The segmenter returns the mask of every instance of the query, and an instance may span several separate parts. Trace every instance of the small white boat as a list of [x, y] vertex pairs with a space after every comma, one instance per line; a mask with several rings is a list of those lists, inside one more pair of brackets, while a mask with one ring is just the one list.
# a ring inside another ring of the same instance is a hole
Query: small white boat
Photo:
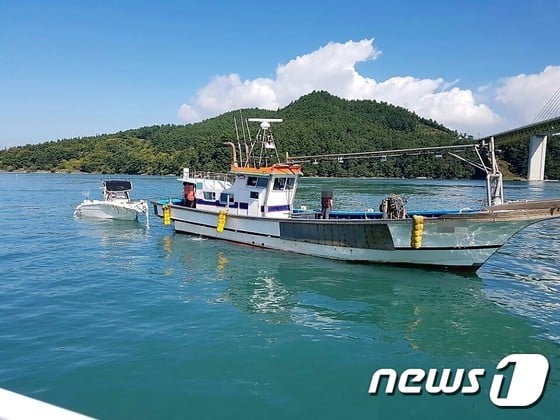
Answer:
[[332, 191], [321, 191], [322, 211], [293, 209], [294, 197], [302, 171], [299, 164], [289, 162], [281, 163], [278, 157], [270, 127], [270, 122], [282, 122], [277, 119], [248, 119], [262, 124], [255, 139], [238, 139], [238, 144], [226, 142], [232, 149], [232, 166], [229, 175], [195, 171], [185, 168], [179, 181], [183, 183], [183, 197], [179, 199], [154, 201], [154, 212], [164, 219], [164, 224], [174, 224], [175, 231], [230, 241], [260, 247], [348, 261], [444, 267], [469, 270], [476, 270], [495, 252], [517, 232], [534, 223], [560, 217], [560, 199], [512, 202], [504, 202], [502, 176], [496, 162], [493, 143], [472, 144], [482, 163], [474, 164], [487, 172], [487, 206], [478, 210], [452, 210], [408, 211], [405, 200], [398, 196], [387, 197], [382, 201], [379, 211], [331, 211]]
[[138, 220], [138, 215], [143, 214], [147, 214], [147, 205], [144, 200], [132, 201], [130, 195], [132, 188], [132, 182], [124, 180], [102, 180], [103, 200], [95, 200], [85, 199], [82, 203], [78, 205], [74, 213], [75, 217], [83, 217], [103, 219], [132, 220], [130, 221]]

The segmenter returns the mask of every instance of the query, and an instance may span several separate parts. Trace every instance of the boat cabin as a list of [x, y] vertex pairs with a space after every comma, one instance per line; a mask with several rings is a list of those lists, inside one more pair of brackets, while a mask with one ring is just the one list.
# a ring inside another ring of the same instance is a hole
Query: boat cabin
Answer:
[[293, 203], [297, 186], [297, 180], [299, 173], [299, 167], [287, 172], [284, 168], [267, 167], [256, 170], [252, 168], [232, 168], [233, 174], [229, 174], [229, 178], [224, 174], [192, 173], [185, 167], [182, 178], [184, 191], [183, 206], [218, 212], [227, 208], [231, 214], [260, 217], [288, 218], [293, 208]]
[[[227, 174], [191, 171], [186, 167], [179, 181], [183, 182], [183, 206], [217, 213], [225, 209], [231, 214], [254, 217], [287, 218], [291, 216], [297, 185], [298, 176], [302, 174], [300, 164], [281, 163], [270, 130], [270, 122], [282, 122], [282, 119], [264, 119], [254, 118], [247, 121], [260, 122], [260, 129], [254, 139], [238, 138], [238, 146], [231, 142], [224, 142], [224, 145], [232, 147], [232, 159], [231, 172]], [[271, 165], [272, 161], [279, 162]], [[246, 133], [250, 132], [247, 126]]]
[[231, 188], [225, 190], [220, 194], [219, 205], [232, 209], [236, 214], [259, 217], [263, 217], [288, 218], [293, 207], [293, 203], [297, 184], [297, 175], [275, 174], [270, 174], [238, 173], [236, 177], [235, 181]]
[[129, 200], [130, 198], [130, 193], [129, 193], [132, 189], [132, 184], [130, 181], [120, 180], [108, 180], [103, 182], [103, 191], [105, 201], [110, 200], [120, 199]]

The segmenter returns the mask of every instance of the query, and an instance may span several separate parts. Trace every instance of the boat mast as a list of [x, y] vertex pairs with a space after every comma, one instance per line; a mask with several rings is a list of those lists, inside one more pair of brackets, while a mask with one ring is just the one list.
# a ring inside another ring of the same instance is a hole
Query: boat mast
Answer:
[[487, 196], [487, 205], [490, 206], [504, 203], [503, 178], [501, 171], [499, 169], [495, 155], [495, 150], [494, 137], [492, 136], [489, 143], [488, 148], [491, 167], [487, 172], [486, 182]]
[[[237, 122], [237, 120], [234, 116], [234, 122], [236, 134], [238, 151], [239, 155], [239, 162], [242, 167], [243, 165], [243, 153], [241, 147], [241, 142], [238, 129]], [[233, 164], [236, 165], [235, 158]], [[243, 124], [242, 127], [243, 129]]]
[[[476, 145], [474, 149], [480, 161], [480, 164], [473, 162], [454, 153], [449, 152], [450, 155], [461, 160], [466, 163], [485, 172], [486, 174], [486, 205], [488, 207], [504, 203], [503, 177], [498, 165], [495, 153], [495, 148], [494, 137], [492, 136], [488, 142], [486, 140], [482, 140]], [[484, 156], [480, 153], [484, 150]]]
[[[283, 119], [265, 118], [248, 118], [247, 122], [260, 122], [260, 128], [255, 137], [254, 141], [251, 142], [250, 155], [246, 160], [246, 166], [253, 166], [255, 167], [268, 166], [272, 163], [268, 160], [276, 159], [275, 163], [279, 163], [280, 161], [272, 132], [270, 131], [271, 123], [279, 122], [283, 122]], [[256, 148], [260, 147], [259, 156], [256, 156]]]

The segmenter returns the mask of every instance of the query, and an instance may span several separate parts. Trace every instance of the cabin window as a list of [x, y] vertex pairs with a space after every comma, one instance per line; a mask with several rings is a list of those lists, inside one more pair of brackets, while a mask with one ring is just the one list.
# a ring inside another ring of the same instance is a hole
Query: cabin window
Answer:
[[205, 191], [203, 193], [204, 200], [215, 201], [215, 192], [211, 192]]
[[221, 193], [220, 195], [220, 199], [219, 201], [221, 204], [234, 203], [234, 198], [233, 194], [227, 193]]
[[283, 190], [286, 184], [286, 178], [275, 178], [274, 183], [273, 190]]
[[247, 186], [252, 187], [266, 188], [268, 184], [268, 179], [267, 177], [263, 177], [249, 176], [247, 180]]
[[287, 178], [286, 187], [287, 190], [289, 190], [293, 189], [295, 182], [295, 178]]
[[251, 191], [250, 194], [250, 198], [253, 199], [258, 199], [259, 197], [259, 193], [256, 191]]

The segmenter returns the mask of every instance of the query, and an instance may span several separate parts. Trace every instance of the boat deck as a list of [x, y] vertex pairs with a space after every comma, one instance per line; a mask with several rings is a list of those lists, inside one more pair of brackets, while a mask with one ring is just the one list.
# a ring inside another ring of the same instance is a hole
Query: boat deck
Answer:
[[[377, 219], [383, 219], [383, 213], [379, 211], [356, 211], [336, 210], [330, 212], [329, 217], [331, 219], [363, 220], [370, 219], [376, 220]], [[469, 210], [442, 210], [420, 211], [409, 211], [407, 217], [410, 218], [414, 215], [419, 215], [428, 218], [432, 218], [454, 214], [465, 214], [474, 213], [480, 210], [467, 209]], [[322, 214], [320, 210], [303, 210], [295, 209], [292, 214], [292, 218], [313, 219], [319, 219]]]

